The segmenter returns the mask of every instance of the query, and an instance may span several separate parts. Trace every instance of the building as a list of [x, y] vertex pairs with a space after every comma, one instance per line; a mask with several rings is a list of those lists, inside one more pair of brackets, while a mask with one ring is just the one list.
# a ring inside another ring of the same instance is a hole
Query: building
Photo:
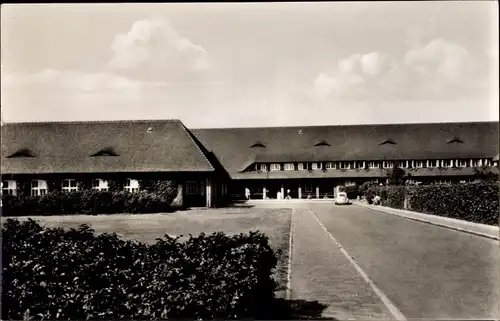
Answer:
[[254, 199], [285, 197], [296, 198], [332, 198], [340, 186], [362, 183], [368, 181], [385, 182], [390, 171], [396, 165], [404, 170], [411, 180], [426, 184], [433, 183], [472, 181], [477, 170], [498, 174], [498, 122], [328, 126], [250, 128], [188, 129], [178, 120], [138, 121], [11, 123], [2, 126], [2, 193], [17, 193], [17, 180], [31, 180], [31, 195], [39, 195], [48, 192], [49, 181], [57, 179], [67, 191], [78, 189], [76, 182], [80, 178], [92, 179], [93, 189], [107, 189], [106, 179], [118, 175], [126, 178], [122, 188], [135, 193], [140, 187], [138, 181], [145, 176], [173, 180], [178, 184], [178, 197], [186, 206], [217, 206], [226, 197], [243, 198], [247, 188]]

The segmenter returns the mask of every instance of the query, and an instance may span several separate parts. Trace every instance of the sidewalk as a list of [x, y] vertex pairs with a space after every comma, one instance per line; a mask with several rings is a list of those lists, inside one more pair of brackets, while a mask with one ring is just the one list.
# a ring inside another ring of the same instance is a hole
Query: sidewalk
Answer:
[[443, 217], [405, 210], [396, 209], [379, 205], [370, 205], [364, 202], [353, 200], [353, 204], [358, 206], [367, 208], [376, 211], [382, 212], [399, 216], [414, 220], [452, 229], [496, 240], [499, 240], [500, 231], [498, 226], [494, 226], [476, 223], [445, 217]]
[[329, 238], [311, 212], [307, 209], [293, 209], [293, 241], [291, 271], [291, 300], [298, 300], [317, 301], [327, 306], [323, 313], [322, 317], [332, 317], [340, 320], [355, 319], [365, 320], [370, 319], [386, 320], [394, 318], [381, 300], [370, 286], [361, 276], [337, 246]]

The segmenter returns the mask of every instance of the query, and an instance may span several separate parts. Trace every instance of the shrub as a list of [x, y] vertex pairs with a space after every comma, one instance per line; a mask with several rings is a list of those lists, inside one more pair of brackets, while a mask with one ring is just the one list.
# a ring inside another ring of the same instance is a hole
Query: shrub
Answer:
[[359, 186], [355, 185], [351, 185], [353, 186], [348, 186], [344, 188], [344, 190], [346, 193], [348, 198], [351, 199], [355, 199], [359, 196], [360, 196]]
[[[408, 201], [409, 209], [419, 212], [464, 220], [472, 222], [494, 225], [498, 225], [499, 219], [499, 182], [475, 182], [473, 183], [468, 183], [448, 185], [433, 185], [413, 186], [406, 188]], [[390, 194], [389, 206], [399, 208], [401, 201], [405, 199], [400, 190], [393, 190]]]
[[387, 189], [387, 198], [385, 202], [385, 206], [386, 205], [393, 208], [402, 209], [404, 208], [405, 199], [406, 191], [406, 187], [404, 186], [389, 186]]
[[90, 227], [84, 225], [78, 229], [44, 228], [31, 219], [21, 223], [9, 218], [2, 228], [3, 255], [2, 302], [2, 319], [21, 319], [25, 318], [62, 320], [75, 319], [87, 320], [122, 319], [146, 319], [151, 320], [176, 318], [205, 319], [266, 318], [264, 307], [273, 300], [276, 286], [271, 274], [277, 263], [276, 256], [269, 244], [266, 236], [257, 232], [230, 236], [220, 233], [191, 237], [185, 242], [166, 236], [152, 245], [119, 239], [115, 233], [96, 235]]
[[136, 193], [129, 193], [124, 191], [114, 192], [88, 190], [67, 193], [56, 191], [44, 195], [40, 197], [3, 195], [2, 198], [2, 216], [43, 215], [80, 214], [103, 214], [126, 213], [142, 213], [165, 212], [172, 211], [171, 203], [174, 196], [169, 196], [165, 192], [160, 195], [144, 191]]

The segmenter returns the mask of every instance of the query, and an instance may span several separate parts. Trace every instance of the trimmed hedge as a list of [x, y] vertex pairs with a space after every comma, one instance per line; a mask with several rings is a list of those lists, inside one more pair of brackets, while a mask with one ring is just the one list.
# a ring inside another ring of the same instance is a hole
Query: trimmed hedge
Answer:
[[361, 195], [359, 186], [355, 185], [351, 185], [353, 186], [341, 186], [340, 191], [346, 193], [348, 198], [351, 199], [355, 199], [359, 196]]
[[27, 196], [21, 197], [10, 195], [2, 195], [2, 216], [44, 215], [79, 214], [104, 214], [127, 213], [144, 213], [169, 212], [173, 210], [171, 204], [173, 197], [167, 197], [146, 191], [142, 191], [137, 193], [121, 192], [113, 192], [89, 190], [77, 191], [68, 193], [56, 191], [37, 197]]
[[220, 232], [209, 235], [202, 234], [185, 242], [166, 236], [152, 245], [119, 239], [115, 233], [95, 235], [90, 227], [84, 225], [78, 229], [44, 228], [31, 219], [21, 222], [9, 218], [2, 228], [3, 255], [2, 304], [2, 319], [89, 320], [129, 319], [150, 320], [179, 318], [206, 319], [266, 318], [265, 312], [273, 300], [276, 284], [271, 275], [277, 263], [277, 259], [265, 235], [255, 232], [230, 237]]
[[405, 201], [405, 197], [407, 202], [407, 209], [423, 213], [436, 215], [464, 220], [484, 224], [495, 225], [499, 225], [499, 202], [500, 182], [480, 182], [453, 184], [427, 185], [411, 186], [378, 186], [374, 185], [369, 187], [365, 190], [364, 194], [369, 204], [371, 204], [371, 199], [376, 195], [380, 196], [383, 205], [399, 209], [404, 209]]
[[437, 215], [464, 220], [472, 222], [494, 225], [499, 225], [499, 200], [500, 182], [475, 182], [470, 183], [443, 185], [433, 185], [415, 186], [408, 188], [408, 197], [409, 209], [419, 212]]

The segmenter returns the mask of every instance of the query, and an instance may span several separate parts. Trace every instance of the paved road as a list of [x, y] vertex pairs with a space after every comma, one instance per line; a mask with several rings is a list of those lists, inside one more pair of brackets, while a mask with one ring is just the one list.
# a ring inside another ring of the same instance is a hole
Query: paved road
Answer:
[[354, 259], [375, 284], [392, 302], [407, 319], [420, 318], [437, 319], [450, 318], [471, 319], [500, 318], [500, 252], [498, 242], [477, 236], [410, 220], [356, 206], [336, 206], [329, 204], [308, 204], [310, 208], [332, 235]]

